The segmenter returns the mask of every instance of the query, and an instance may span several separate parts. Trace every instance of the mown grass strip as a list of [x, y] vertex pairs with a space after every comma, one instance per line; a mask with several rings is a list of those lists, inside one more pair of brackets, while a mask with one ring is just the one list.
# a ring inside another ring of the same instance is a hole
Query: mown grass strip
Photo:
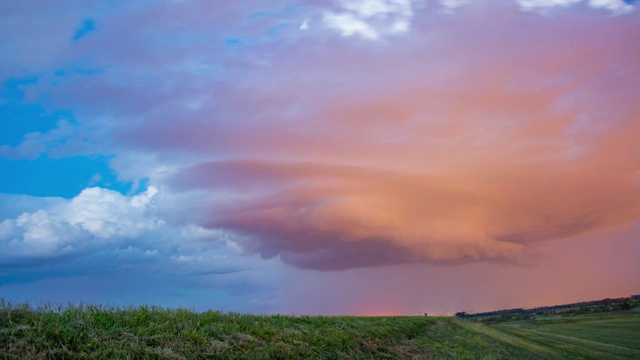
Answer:
[[640, 358], [640, 317], [632, 313], [621, 315], [587, 315], [540, 321], [504, 323], [490, 327], [496, 330], [517, 338], [532, 342], [542, 347], [546, 347], [565, 358], [598, 359], [619, 359]]

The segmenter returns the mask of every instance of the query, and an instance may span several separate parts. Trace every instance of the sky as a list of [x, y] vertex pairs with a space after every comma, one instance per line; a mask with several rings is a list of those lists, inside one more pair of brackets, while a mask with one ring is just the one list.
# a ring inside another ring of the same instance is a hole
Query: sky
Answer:
[[246, 0], [98, 1], [29, 0], [0, 2], [0, 295], [11, 302], [50, 303], [91, 303], [124, 306], [144, 304], [261, 314], [382, 315], [448, 314], [557, 304], [640, 294], [640, 16], [635, 1], [609, 0]]

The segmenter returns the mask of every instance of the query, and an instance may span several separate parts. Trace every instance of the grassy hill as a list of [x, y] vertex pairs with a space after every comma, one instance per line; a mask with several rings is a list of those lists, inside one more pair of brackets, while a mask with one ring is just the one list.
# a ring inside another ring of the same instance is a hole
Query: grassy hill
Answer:
[[640, 314], [632, 312], [622, 315], [594, 315], [523, 322], [506, 322], [494, 326], [447, 317], [320, 317], [266, 316], [227, 314], [212, 311], [197, 313], [182, 309], [168, 309], [152, 307], [126, 308], [111, 308], [96, 306], [32, 308], [25, 304], [14, 305], [0, 301], [0, 359], [112, 359], [303, 359], [307, 358], [328, 359], [549, 359], [586, 358], [618, 359], [640, 358]]

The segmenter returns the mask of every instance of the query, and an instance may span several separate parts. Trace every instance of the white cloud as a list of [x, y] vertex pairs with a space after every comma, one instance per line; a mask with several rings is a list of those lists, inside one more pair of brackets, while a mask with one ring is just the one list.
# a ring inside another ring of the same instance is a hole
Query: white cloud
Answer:
[[[583, 0], [516, 0], [522, 9], [527, 10], [544, 10], [549, 8], [562, 6], [563, 7], [574, 5], [583, 2]], [[634, 6], [622, 0], [589, 0], [588, 5], [592, 8], [609, 10], [617, 14], [628, 12], [633, 10]]]
[[39, 210], [33, 214], [25, 213], [21, 215], [15, 220], [13, 228], [24, 228], [23, 241], [27, 244], [33, 246], [40, 246], [49, 247], [57, 244], [65, 240], [65, 231], [60, 231], [61, 226], [55, 222], [52, 222], [47, 212], [43, 210]]
[[80, 227], [98, 238], [126, 237], [133, 238], [143, 231], [147, 231], [162, 225], [162, 221], [147, 216], [147, 212], [152, 209], [151, 200], [158, 192], [155, 187], [151, 186], [144, 192], [136, 196], [128, 197], [114, 191], [95, 187], [85, 189], [68, 204], [66, 204], [61, 212], [61, 220], [71, 225]]
[[439, 0], [440, 4], [446, 9], [444, 11], [448, 13], [453, 13], [456, 8], [466, 5], [471, 1], [469, 0]]
[[[23, 201], [23, 206], [18, 206], [23, 212], [16, 216], [7, 216], [3, 221], [0, 217], [0, 271], [3, 264], [22, 263], [31, 266], [25, 259], [38, 260], [54, 259], [67, 255], [74, 255], [73, 261], [94, 261], [88, 259], [97, 257], [106, 263], [126, 263], [134, 267], [151, 261], [175, 273], [226, 273], [254, 267], [253, 260], [248, 257], [232, 235], [222, 230], [208, 229], [189, 223], [169, 225], [162, 217], [162, 208], [177, 209], [181, 199], [173, 198], [168, 194], [161, 198], [159, 190], [150, 185], [147, 190], [135, 196], [123, 195], [115, 191], [97, 187], [87, 188], [71, 200], [42, 201], [35, 198], [31, 201]], [[29, 203], [37, 208], [23, 211]], [[11, 199], [16, 197], [3, 195], [0, 199]], [[13, 213], [5, 210], [6, 215]]]
[[324, 16], [324, 22], [327, 27], [338, 30], [343, 36], [348, 36], [359, 35], [367, 39], [374, 40], [379, 38], [378, 32], [371, 26], [353, 14], [345, 13], [339, 14], [329, 13]]
[[[59, 301], [85, 301], [91, 292], [98, 294], [97, 301], [130, 303], [128, 296], [137, 291], [143, 303], [149, 303], [149, 291], [156, 291], [162, 295], [153, 298], [154, 305], [167, 299], [167, 293], [195, 292], [197, 296], [186, 300], [180, 297], [174, 306], [194, 305], [203, 293], [207, 294], [207, 302], [203, 307], [222, 307], [228, 310], [248, 310], [246, 296], [270, 296], [282, 263], [278, 260], [262, 261], [257, 254], [246, 255], [234, 240], [234, 236], [222, 230], [206, 229], [189, 223], [167, 224], [161, 217], [161, 208], [175, 209], [179, 207], [170, 194], [162, 194], [152, 185], [143, 193], [133, 196], [127, 196], [111, 190], [95, 187], [86, 189], [71, 200], [34, 198], [17, 204], [18, 210], [23, 212], [18, 215], [6, 204], [0, 204], [0, 227], [0, 281], [4, 294], [20, 298], [18, 288], [27, 289], [31, 300], [34, 293], [41, 297], [36, 300], [50, 301], [56, 293], [42, 288], [41, 282], [57, 278], [69, 279], [70, 283], [90, 279], [96, 290], [78, 294], [63, 292]], [[146, 288], [133, 289], [126, 284], [136, 278], [144, 279]], [[0, 194], [0, 200], [19, 200], [26, 197]], [[103, 281], [114, 281], [108, 293], [104, 293]], [[29, 211], [22, 211], [28, 205], [33, 205]], [[233, 299], [232, 303], [224, 303], [226, 298]], [[92, 286], [82, 285], [83, 290]]]
[[517, 0], [518, 4], [525, 10], [530, 10], [542, 8], [546, 8], [560, 6], [567, 6], [575, 4], [580, 2], [583, 0]]
[[0, 247], [5, 258], [16, 256], [40, 257], [44, 256], [48, 257], [61, 255], [72, 252], [78, 242], [85, 238], [85, 234], [77, 228], [70, 227], [67, 223], [61, 222], [52, 217], [50, 213], [45, 210], [39, 210], [32, 213], [24, 213], [14, 219], [7, 219], [0, 223]]
[[413, 15], [411, 0], [366, 0], [362, 1], [346, 0], [342, 2], [342, 6], [346, 9], [351, 11], [363, 17], [368, 18], [379, 16], [390, 16], [394, 15], [411, 16]]
[[589, 6], [593, 8], [601, 8], [609, 10], [615, 13], [623, 13], [632, 11], [635, 7], [633, 5], [629, 4], [622, 0], [589, 0]]
[[[339, 0], [339, 5], [341, 9], [337, 11], [329, 11], [325, 12], [322, 19], [325, 27], [337, 31], [344, 37], [358, 36], [368, 40], [378, 40], [387, 36], [403, 34], [409, 32], [414, 14], [414, 5], [420, 0]], [[563, 7], [569, 7], [586, 1], [584, 0], [515, 0], [523, 11], [535, 11], [544, 13], [554, 8]], [[622, 0], [586, 0], [589, 7], [596, 9], [605, 9], [617, 14], [625, 13], [633, 10], [634, 6]], [[438, 0], [444, 13], [454, 13], [458, 8], [470, 4], [471, 0]], [[308, 28], [308, 23], [306, 19], [299, 28], [304, 30]]]
[[40, 209], [30, 212], [25, 212], [13, 219], [6, 219], [0, 222], [0, 248], [4, 250], [4, 256], [9, 257], [13, 255], [24, 256], [57, 256], [74, 250], [85, 245], [87, 241], [103, 240], [114, 241], [133, 238], [146, 231], [150, 231], [163, 226], [164, 222], [152, 215], [153, 206], [152, 201], [157, 192], [156, 188], [150, 187], [144, 192], [135, 196], [126, 196], [114, 191], [95, 187], [84, 190], [75, 198], [47, 209]]
[[309, 28], [309, 21], [310, 20], [306, 19], [299, 25], [298, 29], [301, 30], [308, 30]]
[[392, 35], [405, 33], [409, 31], [412, 18], [414, 14], [412, 4], [414, 0], [366, 0], [362, 1], [354, 0], [344, 0], [340, 2], [343, 11], [337, 12], [326, 12], [323, 18], [323, 21], [326, 27], [339, 31], [344, 36], [360, 36], [366, 39], [372, 40], [376, 40], [380, 38], [384, 35]]

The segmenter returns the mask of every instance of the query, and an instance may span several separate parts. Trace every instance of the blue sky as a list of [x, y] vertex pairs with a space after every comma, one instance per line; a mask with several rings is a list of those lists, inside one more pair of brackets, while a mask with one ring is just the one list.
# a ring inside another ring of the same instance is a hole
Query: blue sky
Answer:
[[[311, 314], [436, 313], [528, 306], [627, 295], [640, 287], [639, 246], [640, 161], [637, 137], [640, 54], [635, 46], [640, 20], [633, 0], [511, 0], [489, 1], [442, 0], [174, 1], [32, 1], [0, 3], [0, 226], [0, 297], [13, 300], [181, 306], [251, 312]], [[576, 260], [571, 249], [578, 244], [583, 250]], [[536, 290], [507, 293], [513, 286]], [[492, 279], [484, 289], [475, 285]]]

